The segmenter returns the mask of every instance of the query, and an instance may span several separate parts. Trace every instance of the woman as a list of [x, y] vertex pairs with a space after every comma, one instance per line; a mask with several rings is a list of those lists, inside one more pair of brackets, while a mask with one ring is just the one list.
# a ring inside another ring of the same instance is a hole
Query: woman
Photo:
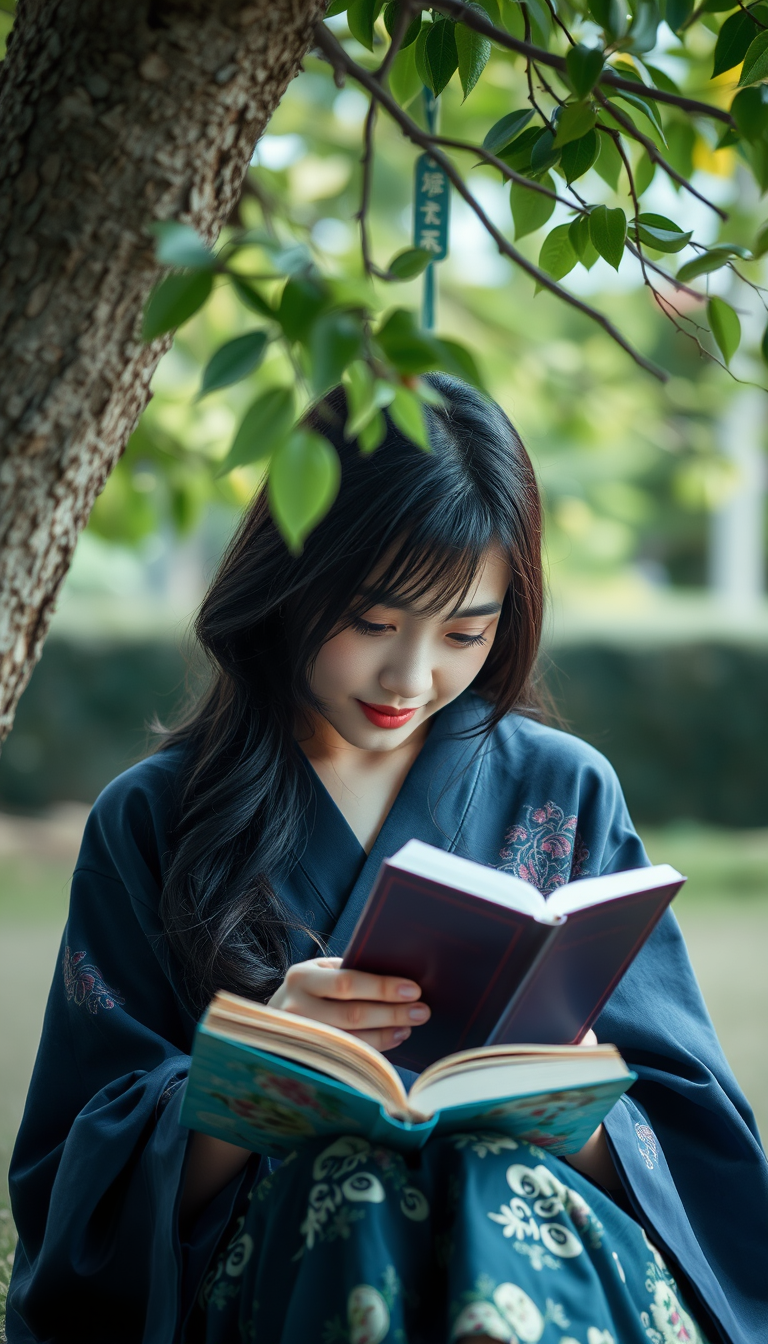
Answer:
[[433, 376], [443, 405], [428, 411], [432, 453], [420, 452], [388, 422], [387, 440], [370, 460], [344, 439], [344, 395], [333, 392], [310, 420], [340, 452], [343, 479], [338, 500], [297, 559], [289, 557], [260, 496], [240, 527], [202, 608], [196, 631], [214, 669], [209, 688], [181, 728], [166, 735], [160, 751], [110, 784], [92, 810], [73, 882], [70, 912], [12, 1172], [13, 1205], [20, 1237], [10, 1296], [9, 1341], [257, 1341], [269, 1344], [487, 1339], [565, 1344], [669, 1344], [673, 1341], [750, 1344], [766, 1338], [766, 1166], [752, 1116], [718, 1047], [672, 914], [664, 917], [596, 1024], [598, 1038], [616, 1043], [640, 1079], [569, 1164], [499, 1135], [466, 1135], [430, 1144], [413, 1163], [353, 1138], [312, 1146], [281, 1166], [181, 1127], [178, 1120], [195, 1021], [220, 986], [351, 1030], [381, 1050], [391, 1049], [430, 1015], [417, 984], [340, 972], [338, 961], [381, 861], [412, 837], [518, 873], [547, 893], [566, 880], [648, 863], [608, 763], [588, 746], [537, 721], [531, 678], [543, 619], [539, 498], [528, 456], [501, 410], [461, 383]]

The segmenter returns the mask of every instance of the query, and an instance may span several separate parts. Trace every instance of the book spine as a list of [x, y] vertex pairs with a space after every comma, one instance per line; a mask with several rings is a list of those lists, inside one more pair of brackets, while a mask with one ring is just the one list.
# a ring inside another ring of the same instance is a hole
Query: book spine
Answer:
[[439, 1114], [422, 1123], [408, 1123], [391, 1117], [381, 1106], [378, 1119], [367, 1135], [372, 1142], [395, 1148], [400, 1151], [415, 1151], [424, 1147], [432, 1135], [439, 1120]]
[[485, 1045], [516, 1043], [514, 1036], [507, 1040], [506, 1030], [526, 992], [548, 954], [565, 920], [564, 918], [550, 928], [537, 953], [524, 976], [517, 986], [504, 1011], [486, 1040]]

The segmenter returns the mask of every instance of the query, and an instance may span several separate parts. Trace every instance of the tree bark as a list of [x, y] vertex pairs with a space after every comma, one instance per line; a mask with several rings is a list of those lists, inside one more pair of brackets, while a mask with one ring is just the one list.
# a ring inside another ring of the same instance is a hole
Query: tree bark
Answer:
[[169, 338], [145, 346], [140, 339], [141, 315], [150, 289], [161, 275], [148, 226], [158, 218], [188, 221], [211, 243], [237, 200], [255, 143], [299, 65], [326, 0], [21, 0], [6, 59], [0, 70], [0, 723], [0, 742], [10, 729], [16, 705], [38, 658], [59, 590], [93, 503], [150, 396], [149, 381]]

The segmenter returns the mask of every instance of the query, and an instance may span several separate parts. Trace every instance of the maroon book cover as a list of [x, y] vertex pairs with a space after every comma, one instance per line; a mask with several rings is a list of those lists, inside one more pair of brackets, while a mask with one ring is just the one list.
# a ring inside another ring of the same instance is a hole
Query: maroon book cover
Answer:
[[[576, 883], [590, 904], [564, 915], [520, 880], [413, 841], [384, 863], [343, 957], [345, 967], [411, 978], [421, 985], [423, 1001], [433, 1010], [429, 1023], [415, 1028], [407, 1041], [387, 1056], [395, 1063], [418, 1071], [451, 1053], [492, 1043], [563, 1044], [577, 1042], [597, 1017], [604, 1003], [685, 879], [671, 869], [649, 869]], [[622, 877], [627, 879], [628, 893], [604, 899]], [[568, 903], [569, 887], [558, 891], [558, 903]], [[407, 852], [412, 853], [417, 871], [409, 870]], [[436, 876], [427, 876], [432, 855]]]

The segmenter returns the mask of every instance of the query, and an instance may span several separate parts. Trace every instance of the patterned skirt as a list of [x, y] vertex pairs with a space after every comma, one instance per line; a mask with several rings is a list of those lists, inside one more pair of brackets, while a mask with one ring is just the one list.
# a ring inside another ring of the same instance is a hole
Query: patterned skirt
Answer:
[[445, 1344], [475, 1335], [521, 1344], [707, 1344], [669, 1269], [638, 1223], [571, 1167], [540, 1149], [501, 1135], [472, 1133], [434, 1141], [412, 1159], [354, 1137], [309, 1144], [253, 1188], [233, 1236], [209, 1272], [200, 1294], [198, 1319], [205, 1344]]

